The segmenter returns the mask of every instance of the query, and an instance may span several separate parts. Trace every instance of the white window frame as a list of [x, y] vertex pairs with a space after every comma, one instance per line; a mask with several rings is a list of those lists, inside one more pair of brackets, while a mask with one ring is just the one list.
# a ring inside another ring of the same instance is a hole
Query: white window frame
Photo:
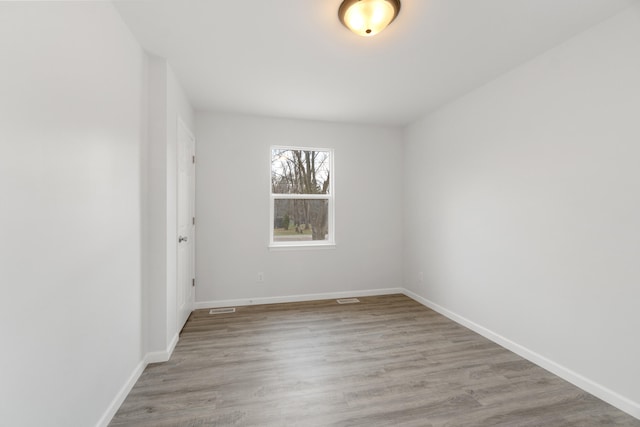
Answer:
[[[335, 248], [335, 154], [334, 149], [328, 148], [307, 147], [282, 145], [272, 145], [269, 150], [269, 192], [270, 196], [269, 233], [269, 248], [273, 250], [284, 249], [312, 249], [317, 248], [330, 249]], [[287, 150], [316, 151], [329, 152], [330, 158], [330, 174], [328, 194], [280, 194], [272, 192], [272, 184], [271, 180], [272, 166], [271, 162], [273, 150]], [[306, 200], [319, 199], [328, 200], [328, 240], [294, 241], [280, 242], [274, 241], [274, 221], [275, 199], [308, 199]]]

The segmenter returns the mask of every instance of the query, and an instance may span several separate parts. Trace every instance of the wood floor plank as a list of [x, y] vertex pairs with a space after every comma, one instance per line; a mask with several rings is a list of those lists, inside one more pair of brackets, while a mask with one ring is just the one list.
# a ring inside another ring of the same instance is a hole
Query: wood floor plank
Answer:
[[640, 421], [575, 387], [554, 375], [402, 295], [363, 297], [360, 304], [339, 305], [334, 300], [241, 307], [235, 313], [210, 315], [207, 310], [195, 310], [185, 327], [170, 361], [148, 366], [111, 422], [111, 426], [385, 426], [458, 427], [462, 426], [557, 427], [623, 426], [640, 427]]

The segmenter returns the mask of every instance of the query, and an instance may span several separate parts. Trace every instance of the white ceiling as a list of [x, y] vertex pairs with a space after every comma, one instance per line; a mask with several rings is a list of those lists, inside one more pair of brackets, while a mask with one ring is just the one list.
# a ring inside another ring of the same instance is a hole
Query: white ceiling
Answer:
[[344, 122], [404, 125], [445, 103], [483, 84], [640, 0], [403, 0], [400, 15], [385, 31], [372, 38], [362, 38], [351, 33], [338, 21], [337, 12], [341, 0], [130, 0], [114, 2], [122, 17], [145, 49], [168, 59], [196, 110], [219, 111]]

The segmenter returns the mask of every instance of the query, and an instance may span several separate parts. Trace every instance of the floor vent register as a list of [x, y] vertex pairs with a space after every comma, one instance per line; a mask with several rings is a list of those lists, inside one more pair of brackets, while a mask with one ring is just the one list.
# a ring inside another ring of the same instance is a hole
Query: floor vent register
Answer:
[[359, 299], [355, 298], [344, 298], [342, 299], [338, 299], [336, 300], [338, 304], [349, 304], [358, 303], [360, 302]]
[[235, 313], [236, 309], [234, 308], [213, 308], [215, 309], [210, 309], [209, 314], [213, 315], [216, 314], [222, 314]]

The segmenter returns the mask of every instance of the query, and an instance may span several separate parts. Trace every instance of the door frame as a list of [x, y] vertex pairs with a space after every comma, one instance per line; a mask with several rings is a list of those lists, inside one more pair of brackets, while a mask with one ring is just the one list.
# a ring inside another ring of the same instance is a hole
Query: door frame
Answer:
[[[180, 274], [180, 244], [179, 240], [180, 232], [179, 214], [180, 190], [179, 180], [180, 170], [180, 145], [183, 131], [193, 142], [193, 148], [191, 153], [194, 157], [193, 166], [193, 174], [189, 197], [191, 205], [193, 218], [195, 218], [195, 211], [196, 203], [195, 199], [196, 179], [196, 166], [195, 162], [196, 140], [194, 134], [179, 115], [177, 119], [176, 152], [176, 237], [176, 301], [175, 306], [176, 312], [177, 330], [178, 334], [183, 328], [188, 316], [183, 320], [181, 317], [180, 297], [178, 293], [183, 292]], [[190, 294], [190, 299], [184, 303], [188, 305], [189, 312], [193, 312], [195, 305], [195, 276], [196, 260], [195, 223], [191, 224], [191, 269], [193, 282]]]

